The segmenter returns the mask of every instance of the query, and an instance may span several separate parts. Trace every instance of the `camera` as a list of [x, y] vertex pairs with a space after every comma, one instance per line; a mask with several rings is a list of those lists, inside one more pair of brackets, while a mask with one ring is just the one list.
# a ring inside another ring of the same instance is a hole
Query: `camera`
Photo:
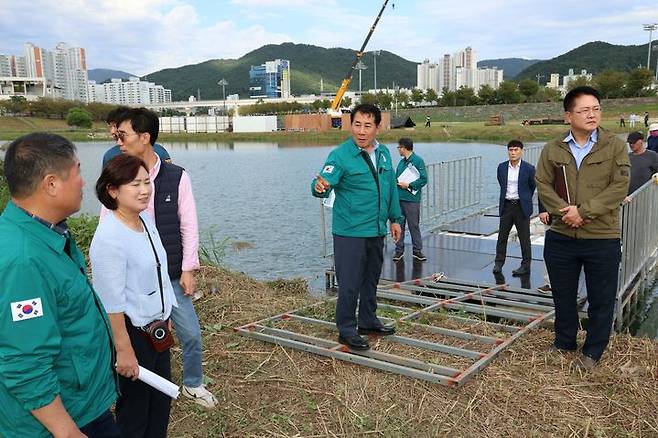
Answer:
[[165, 351], [174, 345], [174, 339], [169, 326], [169, 319], [165, 320], [156, 320], [143, 327], [142, 329], [153, 349], [157, 352], [163, 352]]

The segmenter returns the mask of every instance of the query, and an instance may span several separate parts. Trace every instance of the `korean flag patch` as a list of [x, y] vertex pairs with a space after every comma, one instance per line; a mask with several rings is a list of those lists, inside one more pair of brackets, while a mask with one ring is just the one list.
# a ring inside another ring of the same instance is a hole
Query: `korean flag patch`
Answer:
[[12, 320], [15, 322], [39, 317], [43, 316], [43, 310], [41, 300], [40, 298], [35, 298], [27, 300], [16, 302], [11, 303]]
[[326, 174], [330, 174], [333, 173], [334, 167], [333, 165], [328, 165], [326, 166], [325, 166], [322, 172], [322, 173]]

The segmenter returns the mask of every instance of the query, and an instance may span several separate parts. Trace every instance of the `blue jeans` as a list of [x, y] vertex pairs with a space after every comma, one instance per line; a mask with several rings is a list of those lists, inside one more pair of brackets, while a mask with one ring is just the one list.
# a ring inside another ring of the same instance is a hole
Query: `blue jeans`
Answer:
[[202, 357], [201, 334], [198, 318], [193, 305], [192, 296], [186, 296], [178, 279], [171, 279], [172, 284], [179, 307], [172, 307], [171, 318], [176, 330], [176, 335], [182, 346], [183, 364], [183, 385], [190, 387], [197, 387], [201, 385], [203, 376], [202, 363]]
[[90, 438], [121, 438], [121, 434], [114, 417], [108, 409], [100, 416], [86, 425], [80, 428], [81, 431]]

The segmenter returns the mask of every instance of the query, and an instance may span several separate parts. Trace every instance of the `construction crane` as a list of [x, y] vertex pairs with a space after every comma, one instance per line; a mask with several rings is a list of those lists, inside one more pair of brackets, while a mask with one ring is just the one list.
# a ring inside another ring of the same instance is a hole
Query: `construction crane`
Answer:
[[356, 56], [347, 74], [343, 80], [338, 90], [329, 110], [328, 111], [332, 119], [332, 127], [336, 128], [340, 128], [341, 126], [342, 115], [340, 109], [340, 105], [345, 93], [349, 87], [355, 70], [358, 64], [365, 53], [365, 49], [389, 1], [390, 0], [385, 0], [383, 4], [360, 49], [356, 54]]

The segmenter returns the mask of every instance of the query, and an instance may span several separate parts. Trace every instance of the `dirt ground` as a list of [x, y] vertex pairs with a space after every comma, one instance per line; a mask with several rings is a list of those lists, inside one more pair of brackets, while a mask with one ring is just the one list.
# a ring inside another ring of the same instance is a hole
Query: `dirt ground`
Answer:
[[[615, 335], [598, 368], [592, 373], [582, 374], [569, 368], [574, 356], [549, 352], [553, 334], [547, 330], [536, 330], [511, 346], [481, 373], [459, 388], [450, 388], [281, 347], [240, 336], [233, 331], [234, 327], [314, 302], [302, 281], [281, 281], [265, 284], [241, 275], [214, 268], [203, 268], [200, 282], [206, 295], [196, 303], [203, 330], [205, 372], [209, 379], [208, 387], [218, 396], [220, 407], [208, 412], [183, 397], [173, 402], [169, 433], [170, 437], [349, 437], [372, 436], [395, 437], [546, 437], [658, 437], [658, 341]], [[174, 381], [180, 381], [180, 350], [176, 348], [173, 355]]]

